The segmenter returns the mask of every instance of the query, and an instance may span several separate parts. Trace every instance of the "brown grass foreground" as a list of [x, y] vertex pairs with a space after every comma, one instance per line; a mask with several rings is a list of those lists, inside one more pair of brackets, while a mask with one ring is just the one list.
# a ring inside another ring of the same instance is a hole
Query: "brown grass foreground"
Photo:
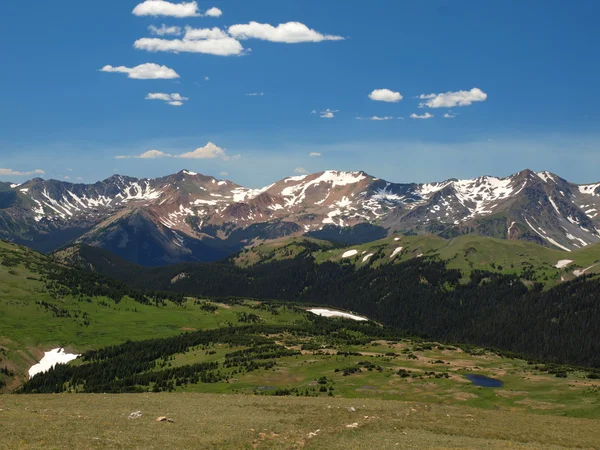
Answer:
[[[489, 410], [452, 406], [360, 399], [239, 396], [237, 395], [176, 394], [102, 395], [44, 395], [30, 396], [8, 395], [0, 396], [0, 448], [19, 449], [41, 448], [68, 449], [106, 448], [173, 449], [313, 448], [374, 449], [397, 448], [421, 449], [426, 448], [477, 448], [500, 449], [513, 448], [542, 449], [565, 448], [598, 448], [600, 441], [600, 421], [523, 413], [506, 410]], [[128, 419], [129, 413], [141, 411], [142, 417], [134, 420]], [[175, 422], [155, 422], [158, 416], [166, 416]]]

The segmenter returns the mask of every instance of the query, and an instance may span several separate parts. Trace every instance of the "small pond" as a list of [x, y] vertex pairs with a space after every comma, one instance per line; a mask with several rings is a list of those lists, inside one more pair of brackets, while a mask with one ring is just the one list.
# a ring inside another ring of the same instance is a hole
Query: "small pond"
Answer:
[[474, 385], [482, 387], [495, 388], [500, 388], [504, 386], [504, 382], [500, 380], [494, 379], [483, 375], [477, 374], [466, 374], [466, 378], [471, 381]]

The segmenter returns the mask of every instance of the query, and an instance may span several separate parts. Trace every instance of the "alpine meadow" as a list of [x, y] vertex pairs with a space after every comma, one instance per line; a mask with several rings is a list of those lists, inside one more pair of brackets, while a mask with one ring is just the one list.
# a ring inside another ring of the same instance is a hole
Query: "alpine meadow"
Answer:
[[482, 3], [473, 0], [416, 2], [381, 0], [370, 2], [143, 0], [84, 2], [7, 3], [0, 18], [0, 47], [6, 67], [0, 74], [0, 373], [0, 449], [592, 449], [600, 449], [600, 122], [597, 46], [600, 5], [595, 1]]

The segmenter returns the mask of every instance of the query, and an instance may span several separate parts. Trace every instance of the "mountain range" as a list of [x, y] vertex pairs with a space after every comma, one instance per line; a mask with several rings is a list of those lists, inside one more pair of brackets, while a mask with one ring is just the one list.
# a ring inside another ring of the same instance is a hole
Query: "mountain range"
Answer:
[[312, 174], [289, 177], [260, 189], [250, 189], [225, 180], [184, 170], [172, 175], [151, 179], [140, 179], [118, 175], [93, 184], [80, 184], [36, 178], [22, 184], [0, 183], [0, 238], [26, 245], [43, 252], [49, 252], [73, 243], [85, 244], [106, 249], [129, 261], [148, 266], [157, 266], [180, 262], [219, 260], [254, 244], [290, 236], [306, 236], [348, 244], [358, 244], [383, 238], [393, 233], [411, 235], [428, 233], [447, 238], [470, 234], [513, 240], [524, 240], [569, 252], [600, 241], [600, 184], [578, 185], [549, 172], [522, 171], [505, 178], [485, 176], [467, 180], [450, 179], [442, 182], [424, 183], [392, 183], [361, 172], [328, 171]]

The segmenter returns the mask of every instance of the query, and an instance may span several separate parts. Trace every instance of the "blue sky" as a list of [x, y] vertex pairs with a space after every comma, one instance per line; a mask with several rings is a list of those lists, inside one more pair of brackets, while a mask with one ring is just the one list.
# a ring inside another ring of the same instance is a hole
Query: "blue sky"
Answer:
[[[522, 169], [550, 170], [574, 182], [600, 181], [600, 117], [596, 105], [600, 95], [598, 48], [600, 33], [596, 25], [600, 3], [595, 1], [345, 1], [222, 0], [213, 2], [120, 0], [90, 1], [63, 0], [56, 2], [5, 1], [0, 19], [0, 93], [0, 180], [20, 182], [43, 170], [43, 177], [94, 183], [116, 172], [139, 177], [161, 176], [185, 168], [255, 187], [301, 171], [313, 172], [327, 169], [362, 170], [395, 182], [428, 181], [487, 174], [504, 176]], [[114, 72], [115, 67], [135, 68], [144, 64], [156, 64], [143, 72], [162, 79], [136, 79], [143, 67], [129, 73]], [[163, 23], [174, 34], [159, 35]], [[369, 95], [377, 89], [389, 89], [381, 95]], [[437, 94], [435, 98], [416, 98], [421, 95]], [[180, 51], [191, 48], [205, 52]]]

